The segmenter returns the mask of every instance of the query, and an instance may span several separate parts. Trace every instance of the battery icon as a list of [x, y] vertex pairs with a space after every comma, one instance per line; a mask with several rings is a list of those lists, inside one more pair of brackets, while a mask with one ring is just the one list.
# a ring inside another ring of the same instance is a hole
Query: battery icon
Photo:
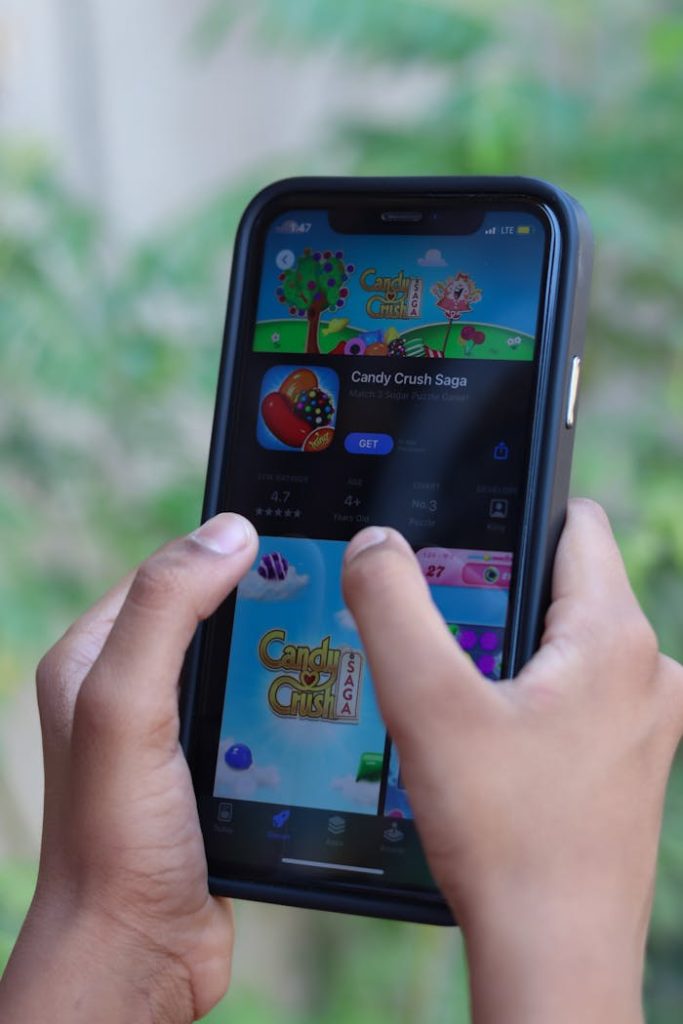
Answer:
[[518, 225], [515, 232], [519, 235], [527, 235], [531, 234], [531, 225]]

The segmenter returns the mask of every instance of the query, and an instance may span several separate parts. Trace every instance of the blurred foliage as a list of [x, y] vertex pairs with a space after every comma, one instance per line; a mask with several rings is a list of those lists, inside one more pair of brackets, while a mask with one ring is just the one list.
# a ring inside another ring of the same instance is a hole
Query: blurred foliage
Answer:
[[0, 271], [4, 286], [0, 307], [1, 367], [4, 397], [0, 418], [0, 452], [6, 484], [0, 492], [0, 524], [14, 542], [3, 549], [0, 576], [0, 648], [12, 661], [3, 685], [12, 685], [11, 665], [23, 672], [30, 658], [103, 587], [167, 536], [198, 522], [211, 414], [230, 240], [245, 196], [220, 197], [208, 208], [147, 246], [117, 256], [111, 252], [98, 219], [69, 196], [44, 158], [30, 150], [4, 148], [0, 153], [0, 192], [3, 208], [0, 226]]
[[[669, 2], [569, 0], [561, 6], [526, 0], [509, 8], [483, 0], [475, 8], [447, 0], [351, 0], [340, 6], [321, 0], [254, 0], [248, 7], [255, 43], [299, 60], [322, 50], [352, 73], [382, 73], [389, 92], [406, 70], [424, 68], [435, 82], [432, 99], [418, 114], [330, 123], [305, 159], [284, 155], [288, 171], [382, 174], [524, 173], [549, 178], [575, 194], [589, 211], [597, 236], [596, 264], [573, 488], [601, 499], [613, 519], [634, 585], [669, 654], [683, 658], [683, 248], [679, 242], [683, 88], [683, 18]], [[44, 646], [100, 589], [157, 543], [197, 522], [210, 424], [229, 246], [239, 211], [257, 184], [283, 174], [283, 165], [256, 168], [248, 187], [232, 188], [140, 248], [115, 252], [102, 222], [68, 194], [55, 170], [35, 151], [0, 149], [0, 370], [4, 396], [0, 414], [0, 448], [5, 484], [0, 490], [0, 529], [13, 540], [0, 552], [0, 647], [4, 688], [18, 686]], [[306, 1004], [289, 1016], [267, 987], [239, 988], [209, 1018], [218, 1024], [236, 1015], [246, 1023], [362, 1024], [392, 1015], [398, 1022], [465, 1020], [464, 963], [456, 934], [404, 925], [312, 914], [306, 958]], [[677, 766], [669, 793], [646, 981], [649, 1024], [678, 1024], [683, 1014], [683, 770]], [[29, 899], [31, 871], [6, 865], [0, 871], [0, 954], [6, 952]], [[201, 60], [245, 10], [236, 0], [210, 0], [196, 21], [193, 52]]]
[[[399, 62], [429, 59], [430, 63], [450, 64], [467, 56], [491, 36], [492, 30], [486, 20], [472, 16], [447, 3], [428, 3], [411, 0], [346, 0], [342, 8], [332, 5], [326, 0], [296, 0], [288, 5], [286, 15], [276, 0], [255, 0], [250, 6], [249, 18], [252, 25], [266, 45], [287, 51], [309, 49], [319, 44], [327, 45], [331, 42], [344, 51], [346, 60], [385, 61], [394, 66]], [[204, 48], [215, 47], [245, 10], [238, 0], [211, 0], [196, 23], [194, 41]]]
[[447, 1024], [468, 1019], [467, 983], [460, 935], [458, 931], [319, 913], [309, 917], [306, 943], [292, 959], [292, 969], [306, 979], [302, 1002], [295, 1012], [284, 1010], [280, 1002], [264, 986], [257, 990], [239, 986], [207, 1019], [214, 1024], [227, 1024], [241, 1013], [253, 1024], [370, 1024], [389, 1018], [401, 1024]]
[[35, 884], [36, 872], [34, 867], [12, 861], [0, 862], [0, 971], [3, 969], [12, 949], [22, 922], [30, 904]]

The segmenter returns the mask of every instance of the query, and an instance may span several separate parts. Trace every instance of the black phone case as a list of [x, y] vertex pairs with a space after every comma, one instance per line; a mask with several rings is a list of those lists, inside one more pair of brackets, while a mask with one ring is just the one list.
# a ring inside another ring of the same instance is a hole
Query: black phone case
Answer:
[[[523, 177], [470, 176], [466, 177], [346, 178], [296, 178], [279, 181], [259, 192], [244, 211], [236, 236], [202, 517], [203, 522], [218, 512], [221, 480], [224, 473], [228, 416], [235, 354], [242, 335], [241, 323], [244, 313], [240, 300], [246, 280], [248, 252], [255, 223], [268, 207], [284, 199], [296, 206], [297, 197], [348, 195], [374, 196], [399, 201], [454, 196], [530, 199], [542, 204], [553, 214], [559, 227], [559, 249], [554, 276], [554, 300], [546, 315], [547, 331], [552, 340], [541, 357], [529, 465], [529, 483], [522, 523], [515, 590], [511, 602], [509, 672], [513, 676], [537, 650], [549, 601], [554, 556], [565, 518], [575, 429], [567, 424], [570, 379], [573, 358], [583, 353], [592, 261], [592, 235], [586, 212], [569, 194], [542, 180]], [[375, 896], [296, 885], [277, 885], [209, 876], [209, 889], [214, 894], [307, 908], [434, 924], [455, 924], [446, 902], [379, 893]], [[181, 743], [191, 765], [193, 745], [200, 740], [193, 728], [193, 714], [198, 688], [203, 630], [200, 626], [186, 658], [181, 689]]]

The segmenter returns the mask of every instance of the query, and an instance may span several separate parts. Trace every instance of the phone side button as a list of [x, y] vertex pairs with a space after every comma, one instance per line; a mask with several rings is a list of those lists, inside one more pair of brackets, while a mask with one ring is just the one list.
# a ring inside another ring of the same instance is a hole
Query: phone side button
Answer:
[[565, 420], [565, 424], [566, 428], [571, 429], [574, 427], [581, 369], [581, 357], [575, 356], [572, 360], [570, 373]]

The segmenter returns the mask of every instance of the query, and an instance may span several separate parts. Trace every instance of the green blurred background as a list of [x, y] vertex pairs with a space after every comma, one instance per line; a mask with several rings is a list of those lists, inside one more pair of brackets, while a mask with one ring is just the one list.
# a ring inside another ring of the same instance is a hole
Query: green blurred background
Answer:
[[[40, 761], [32, 689], [34, 663], [70, 620], [122, 572], [170, 535], [194, 527], [199, 515], [232, 239], [240, 209], [261, 185], [288, 174], [527, 174], [549, 178], [577, 196], [588, 211], [596, 232], [597, 253], [572, 489], [606, 504], [636, 589], [668, 653], [683, 659], [683, 249], [681, 238], [683, 19], [675, 4], [657, 0], [571, 0], [552, 6], [538, 0], [470, 5], [449, 0], [252, 0], [247, 16], [238, 2], [151, 2], [142, 6], [123, 0], [106, 11], [100, 0], [3, 0], [0, 4], [0, 449], [0, 959], [7, 957], [32, 891], [40, 821]], [[213, 1022], [328, 1024], [467, 1020], [465, 967], [458, 932], [244, 904], [237, 909], [241, 936], [232, 993], [210, 1017]], [[678, 1024], [683, 1017], [683, 767], [678, 764], [670, 787], [647, 969], [646, 990], [649, 1024]]]

